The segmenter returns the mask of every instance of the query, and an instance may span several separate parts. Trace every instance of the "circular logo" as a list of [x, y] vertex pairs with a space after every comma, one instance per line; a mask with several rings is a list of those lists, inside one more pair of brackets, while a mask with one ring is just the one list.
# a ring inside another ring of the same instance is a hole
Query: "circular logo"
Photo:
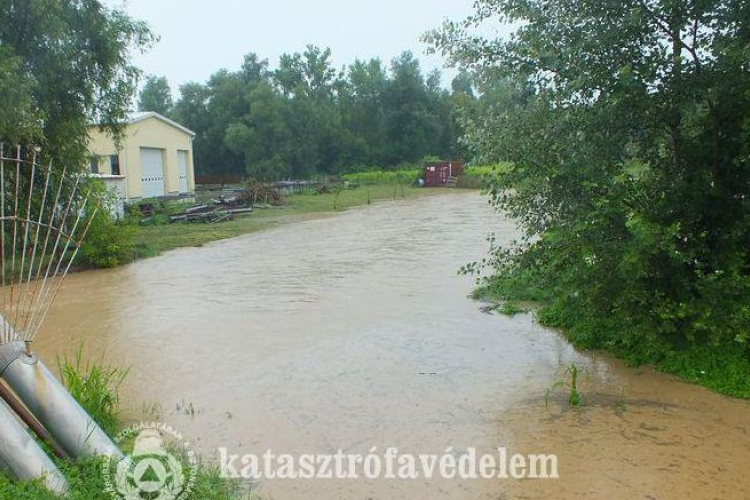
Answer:
[[189, 443], [185, 441], [182, 435], [166, 424], [160, 423], [142, 423], [125, 430], [113, 439], [117, 445], [121, 444], [124, 440], [134, 438], [133, 452], [124, 459], [116, 463], [110, 460], [104, 462], [104, 477], [107, 490], [116, 500], [183, 500], [193, 490], [197, 474], [197, 458]]

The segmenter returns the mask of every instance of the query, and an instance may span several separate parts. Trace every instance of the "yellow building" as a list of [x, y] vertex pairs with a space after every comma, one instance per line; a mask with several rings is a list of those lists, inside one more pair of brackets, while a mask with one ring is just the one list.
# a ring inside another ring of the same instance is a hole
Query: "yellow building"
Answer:
[[195, 192], [195, 181], [192, 143], [195, 133], [179, 124], [155, 112], [132, 114], [127, 125], [119, 150], [111, 136], [95, 125], [89, 127], [90, 172], [101, 178], [127, 202], [137, 201], [142, 199], [164, 197], [189, 197]]

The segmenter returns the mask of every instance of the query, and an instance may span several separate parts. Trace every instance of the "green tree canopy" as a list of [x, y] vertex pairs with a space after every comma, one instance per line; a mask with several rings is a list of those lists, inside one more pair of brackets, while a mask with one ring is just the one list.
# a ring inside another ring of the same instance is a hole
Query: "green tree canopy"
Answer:
[[173, 109], [175, 118], [198, 133], [195, 142], [196, 169], [201, 173], [226, 174], [245, 174], [264, 180], [292, 177], [302, 178], [320, 174], [336, 174], [349, 169], [396, 166], [401, 163], [414, 162], [426, 156], [451, 156], [456, 135], [451, 94], [441, 87], [441, 75], [436, 72], [424, 77], [417, 59], [408, 52], [396, 61], [390, 73], [380, 60], [358, 61], [339, 72], [332, 66], [330, 50], [308, 45], [303, 52], [282, 55], [276, 70], [270, 70], [268, 61], [255, 54], [248, 54], [241, 69], [235, 72], [223, 70], [214, 74], [205, 85], [193, 84], [182, 87], [182, 96]]
[[108, 9], [100, 1], [14, 0], [0, 0], [0, 86], [4, 89], [0, 98], [0, 133], [8, 141], [38, 144], [61, 162], [71, 165], [82, 165], [86, 154], [86, 120], [95, 119], [116, 133], [125, 117], [136, 88], [139, 71], [130, 63], [130, 51], [144, 49], [154, 40], [146, 24], [133, 20], [121, 11]]
[[[494, 254], [499, 290], [524, 277], [547, 291], [550, 303], [541, 316], [566, 328], [584, 346], [608, 346], [641, 361], [664, 360], [667, 352], [703, 346], [740, 353], [747, 364], [750, 311], [746, 305], [750, 290], [750, 106], [748, 52], [750, 37], [750, 4], [736, 0], [614, 0], [542, 1], [479, 0], [477, 15], [463, 22], [450, 22], [427, 37], [456, 64], [475, 70], [476, 80], [505, 88], [475, 114], [468, 140], [485, 160], [513, 162], [498, 173], [490, 193], [496, 205], [516, 217], [527, 231], [526, 243], [514, 249], [498, 249]], [[520, 25], [510, 40], [488, 39], [475, 33], [476, 25], [499, 21]]]
[[172, 92], [167, 79], [163, 77], [149, 76], [146, 80], [143, 88], [140, 93], [138, 109], [143, 112], [156, 112], [166, 116], [171, 114], [174, 105], [173, 101]]

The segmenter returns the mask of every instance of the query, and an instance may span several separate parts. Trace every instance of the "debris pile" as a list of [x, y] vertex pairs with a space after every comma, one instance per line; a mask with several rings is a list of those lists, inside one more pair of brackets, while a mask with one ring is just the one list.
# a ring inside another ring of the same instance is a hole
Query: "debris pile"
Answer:
[[[238, 210], [229, 209], [214, 205], [201, 205], [187, 209], [184, 213], [175, 214], [169, 217], [170, 222], [200, 222], [208, 224], [213, 224], [233, 220], [235, 214]], [[253, 209], [245, 210], [246, 213]]]
[[179, 213], [169, 214], [169, 222], [199, 222], [213, 224], [231, 220], [237, 215], [250, 213], [255, 209], [269, 208], [283, 204], [283, 198], [277, 189], [267, 184], [257, 183], [251, 183], [246, 189], [236, 192], [231, 196], [227, 196], [223, 193], [216, 198], [211, 198], [208, 203], [191, 207]]
[[284, 201], [283, 197], [279, 191], [271, 185], [260, 183], [250, 183], [246, 190], [237, 195], [237, 201], [244, 206], [259, 208], [282, 205]]

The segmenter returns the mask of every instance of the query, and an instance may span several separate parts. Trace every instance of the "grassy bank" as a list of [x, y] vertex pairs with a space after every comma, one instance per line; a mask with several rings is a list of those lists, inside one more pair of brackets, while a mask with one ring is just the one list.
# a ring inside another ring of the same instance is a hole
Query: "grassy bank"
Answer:
[[421, 169], [417, 168], [412, 168], [408, 169], [383, 171], [382, 170], [367, 172], [361, 172], [343, 175], [342, 178], [345, 181], [358, 183], [366, 185], [387, 184], [412, 184], [420, 177]]
[[135, 258], [144, 258], [158, 255], [163, 252], [177, 248], [201, 246], [210, 242], [242, 235], [310, 217], [323, 216], [351, 208], [381, 201], [429, 196], [443, 191], [434, 189], [417, 189], [405, 184], [386, 183], [382, 184], [364, 185], [356, 189], [344, 190], [338, 193], [310, 194], [297, 194], [287, 197], [285, 206], [253, 211], [252, 215], [239, 217], [232, 221], [213, 225], [184, 223], [137, 227], [134, 236], [136, 245]]
[[[420, 168], [406, 169], [390, 171], [381, 171], [363, 172], [343, 175], [342, 179], [346, 181], [366, 185], [389, 184], [414, 184], [423, 174], [421, 167]], [[491, 175], [496, 167], [488, 166], [470, 166], [466, 168], [464, 175], [459, 177], [458, 188], [475, 189], [481, 189], [484, 185], [484, 180], [486, 176]]]
[[[85, 361], [84, 351], [80, 348], [72, 359], [66, 358], [59, 359], [59, 370], [63, 382], [71, 394], [86, 410], [97, 423], [111, 435], [115, 435], [127, 426], [117, 418], [120, 400], [119, 389], [129, 371], [105, 365], [102, 361]], [[107, 493], [103, 459], [98, 458], [73, 461], [54, 458], [56, 464], [68, 480], [70, 485], [70, 493], [65, 499], [70, 500], [112, 500], [111, 493]], [[184, 500], [257, 500], [256, 496], [252, 495], [239, 483], [222, 478], [216, 468], [201, 464], [198, 468], [195, 483], [191, 493]], [[0, 469], [0, 499], [27, 500], [56, 500], [60, 498], [51, 493], [39, 482], [24, 482], [13, 479], [5, 469]], [[127, 453], [132, 452], [132, 442], [123, 446], [123, 451]]]
[[[664, 342], [644, 356], [637, 349], [625, 343], [605, 342], [598, 341], [595, 333], [580, 328], [574, 311], [560, 306], [550, 294], [536, 285], [532, 276], [526, 275], [516, 279], [492, 278], [474, 292], [474, 298], [491, 304], [488, 309], [511, 315], [532, 309], [540, 323], [545, 326], [558, 329], [576, 347], [584, 350], [599, 349], [606, 351], [634, 366], [647, 364], [662, 372], [674, 375], [683, 380], [700, 385], [722, 394], [744, 399], [750, 399], [750, 361], [743, 345], [714, 344], [706, 341], [680, 344]], [[613, 324], [608, 328], [613, 331], [622, 331], [622, 326]], [[638, 358], [633, 356], [633, 352], [639, 352]]]
[[[112, 500], [111, 494], [106, 492], [107, 489], [102, 471], [104, 467], [99, 459], [91, 459], [83, 461], [58, 463], [61, 470], [69, 480], [71, 490], [69, 495], [64, 498], [68, 500]], [[217, 471], [203, 466], [197, 475], [195, 487], [192, 493], [187, 496], [185, 500], [253, 500], [256, 498], [242, 492], [240, 486], [221, 478]], [[59, 500], [61, 499], [48, 491], [38, 482], [20, 482], [10, 478], [5, 472], [0, 472], [0, 498], [16, 500]]]

